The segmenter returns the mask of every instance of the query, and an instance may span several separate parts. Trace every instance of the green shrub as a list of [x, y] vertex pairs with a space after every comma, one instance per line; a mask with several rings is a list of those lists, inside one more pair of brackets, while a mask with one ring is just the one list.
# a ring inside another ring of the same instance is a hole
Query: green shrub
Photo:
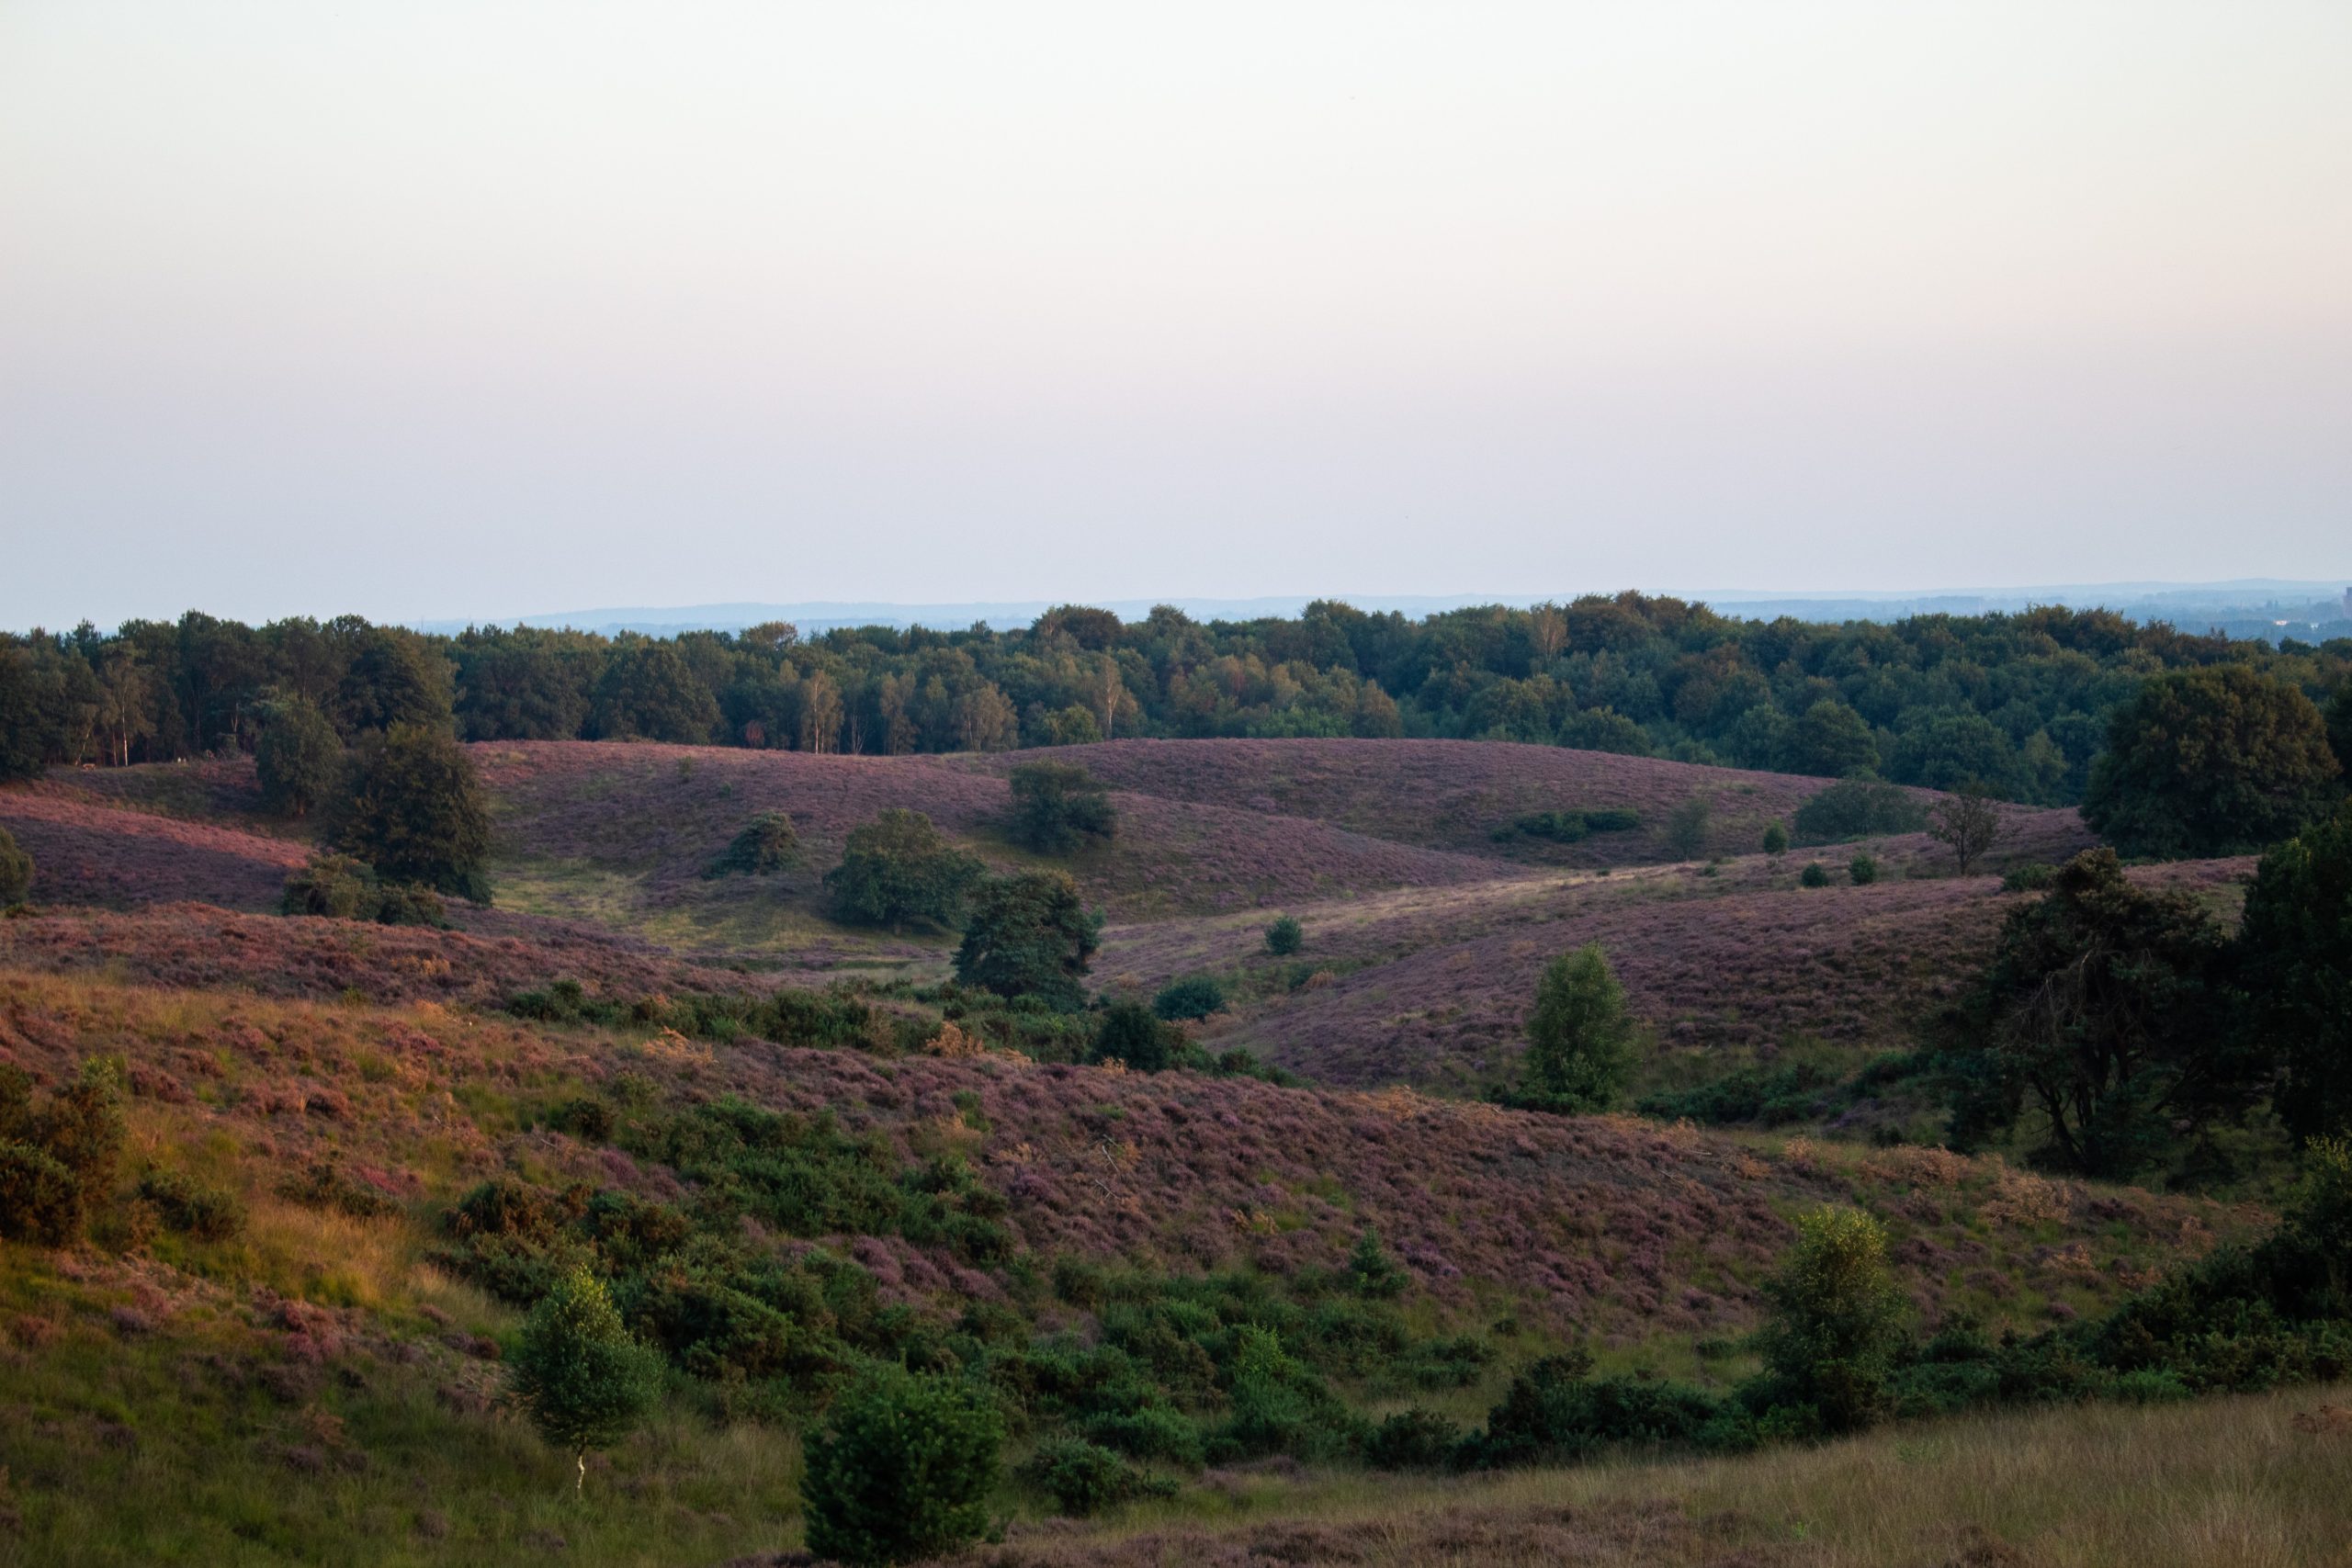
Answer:
[[1116, 813], [1104, 785], [1080, 767], [1056, 761], [1045, 761], [1014, 766], [1009, 778], [1012, 803], [1011, 834], [1014, 841], [1041, 854], [1066, 855], [1086, 846], [1110, 842], [1116, 833]]
[[1826, 1206], [1799, 1218], [1797, 1245], [1764, 1288], [1772, 1314], [1757, 1338], [1774, 1390], [1772, 1403], [1809, 1408], [1824, 1431], [1842, 1432], [1868, 1425], [1885, 1411], [1885, 1385], [1903, 1336], [1905, 1300], [1887, 1276], [1884, 1233], [1874, 1219], [1857, 1211]]
[[121, 1068], [117, 1058], [85, 1058], [74, 1082], [53, 1092], [43, 1109], [30, 1112], [22, 1140], [63, 1166], [81, 1190], [85, 1208], [96, 1209], [112, 1199], [126, 1129], [122, 1110]]
[[1265, 1327], [1245, 1324], [1234, 1329], [1228, 1392], [1228, 1417], [1213, 1437], [1211, 1458], [1230, 1459], [1284, 1453], [1304, 1461], [1340, 1459], [1359, 1451], [1369, 1434], [1369, 1425], [1341, 1405], [1314, 1371], [1284, 1350], [1278, 1336]]
[[1151, 1004], [1153, 1011], [1160, 1018], [1170, 1021], [1203, 1019], [1225, 1009], [1227, 999], [1222, 985], [1213, 976], [1194, 976], [1175, 980], [1156, 994]]
[[1397, 1359], [1395, 1370], [1406, 1382], [1419, 1389], [1431, 1390], [1466, 1387], [1477, 1381], [1497, 1358], [1496, 1348], [1485, 1339], [1473, 1336], [1430, 1339], [1412, 1346]]
[[1286, 914], [1277, 918], [1265, 929], [1265, 950], [1274, 956], [1288, 956], [1300, 952], [1304, 942], [1303, 926], [1296, 919]]
[[390, 926], [413, 926], [446, 930], [449, 924], [445, 903], [440, 895], [430, 888], [417, 884], [400, 884], [383, 887], [374, 918], [379, 923]]
[[165, 1227], [202, 1241], [219, 1241], [232, 1238], [243, 1229], [246, 1219], [243, 1205], [233, 1194], [200, 1183], [179, 1172], [150, 1172], [138, 1182], [137, 1196], [153, 1206]]
[[0, 909], [23, 903], [28, 899], [35, 874], [34, 863], [29, 855], [20, 848], [6, 828], [0, 828]]
[[1187, 1468], [1196, 1467], [1203, 1461], [1204, 1443], [1198, 1425], [1180, 1411], [1163, 1404], [1152, 1403], [1126, 1411], [1100, 1413], [1082, 1423], [1080, 1434], [1091, 1441], [1139, 1459], [1155, 1460]]
[[1866, 886], [1875, 883], [1880, 877], [1882, 869], [1880, 862], [1866, 851], [1856, 853], [1849, 863], [1849, 880], [1856, 886]]
[[1612, 1445], [1712, 1446], [1713, 1430], [1725, 1416], [1722, 1403], [1704, 1391], [1662, 1381], [1590, 1377], [1592, 1358], [1581, 1348], [1538, 1360], [1515, 1378], [1502, 1400], [1490, 1410], [1486, 1428], [1463, 1441], [1462, 1461], [1481, 1467], [1576, 1462]]
[[1772, 857], [1785, 852], [1789, 846], [1790, 839], [1786, 828], [1777, 820], [1768, 824], [1762, 837], [1761, 845], [1764, 852]]
[[1046, 1440], [1019, 1470], [1019, 1478], [1052, 1497], [1058, 1513], [1079, 1517], [1091, 1516], [1114, 1505], [1141, 1496], [1169, 1496], [1178, 1490], [1174, 1482], [1150, 1476], [1114, 1451], [1080, 1438], [1059, 1438]]
[[1678, 859], [1696, 858], [1705, 848], [1712, 824], [1713, 802], [1704, 795], [1694, 794], [1677, 805], [1668, 817], [1665, 831], [1667, 847]]
[[361, 1219], [380, 1217], [397, 1212], [399, 1205], [377, 1189], [356, 1181], [345, 1175], [332, 1161], [319, 1161], [299, 1175], [284, 1179], [276, 1190], [279, 1196], [312, 1208], [330, 1209]]
[[2002, 887], [2005, 892], [2044, 891], [2055, 884], [2058, 868], [2047, 863], [2033, 861], [2020, 863], [2010, 868], [2003, 876]]
[[757, 813], [703, 872], [706, 879], [715, 879], [735, 874], [760, 876], [773, 874], [790, 867], [798, 857], [798, 840], [789, 814], [777, 810]]
[[547, 1442], [574, 1455], [577, 1470], [576, 1491], [584, 1487], [585, 1453], [611, 1446], [639, 1425], [658, 1389], [658, 1370], [652, 1356], [628, 1335], [603, 1284], [583, 1268], [575, 1268], [561, 1277], [530, 1314], [508, 1366], [511, 1385]]
[[606, 999], [590, 998], [579, 981], [565, 977], [549, 983], [547, 987], [515, 994], [506, 1004], [506, 1010], [514, 1016], [536, 1021], [568, 1024], [587, 1023], [610, 1025], [621, 1022], [625, 1015], [623, 1008]]
[[1159, 1072], [1173, 1065], [1182, 1042], [1152, 1009], [1134, 1001], [1113, 1001], [1104, 1010], [1090, 1048], [1089, 1058], [1097, 1063], [1114, 1059], [1137, 1071]]
[[1797, 837], [1807, 843], [1826, 843], [1864, 837], [1910, 833], [1923, 830], [1927, 824], [1927, 807], [1905, 788], [1875, 778], [1844, 778], [1809, 797], [1792, 816]]
[[1829, 885], [1829, 876], [1826, 868], [1818, 862], [1808, 863], [1800, 874], [1801, 886], [1810, 888], [1825, 887]]
[[1463, 1439], [1461, 1428], [1447, 1417], [1417, 1407], [1388, 1416], [1372, 1433], [1365, 1449], [1366, 1461], [1378, 1470], [1439, 1469], [1447, 1465]]
[[85, 1218], [83, 1188], [65, 1166], [46, 1152], [21, 1141], [0, 1141], [0, 1237], [51, 1247], [67, 1247], [80, 1238]]
[[1630, 808], [1609, 808], [1555, 810], [1527, 814], [1515, 818], [1508, 832], [1498, 832], [1496, 837], [1508, 837], [1510, 832], [1566, 844], [1577, 843], [1594, 834], [1629, 830], [1639, 825], [1638, 814]]
[[823, 1427], [808, 1437], [801, 1487], [808, 1550], [853, 1564], [888, 1564], [944, 1554], [978, 1541], [989, 1526], [988, 1501], [998, 1479], [1002, 1421], [984, 1389], [956, 1379], [914, 1374], [896, 1367], [878, 1367], [836, 1401]]
[[280, 909], [287, 915], [363, 920], [375, 919], [381, 903], [374, 870], [353, 856], [322, 852], [289, 875], [284, 886]]
[[1351, 1288], [1361, 1296], [1376, 1299], [1389, 1299], [1400, 1293], [1409, 1282], [1409, 1276], [1381, 1244], [1375, 1229], [1368, 1224], [1362, 1230], [1347, 1261], [1347, 1276]]

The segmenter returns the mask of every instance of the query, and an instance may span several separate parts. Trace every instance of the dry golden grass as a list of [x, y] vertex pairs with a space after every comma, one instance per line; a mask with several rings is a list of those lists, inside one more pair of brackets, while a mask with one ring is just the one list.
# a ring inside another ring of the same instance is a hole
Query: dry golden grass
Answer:
[[2346, 1398], [2340, 1386], [2158, 1407], [2085, 1406], [1897, 1428], [1824, 1446], [1738, 1458], [1610, 1465], [1456, 1482], [1357, 1475], [1304, 1482], [1237, 1481], [1216, 1504], [1172, 1504], [1091, 1530], [1017, 1530], [1004, 1550], [975, 1553], [972, 1562], [1034, 1565], [1268, 1562], [1518, 1568], [1561, 1562], [1599, 1565], [1796, 1564], [1815, 1568], [2336, 1568], [2352, 1565], [2352, 1430], [2316, 1413]]

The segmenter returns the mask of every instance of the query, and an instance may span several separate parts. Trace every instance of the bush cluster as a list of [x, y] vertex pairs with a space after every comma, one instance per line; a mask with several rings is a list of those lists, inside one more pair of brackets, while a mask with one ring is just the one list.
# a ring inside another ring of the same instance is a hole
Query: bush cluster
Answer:
[[717, 879], [738, 874], [754, 876], [771, 875], [789, 868], [797, 862], [799, 849], [797, 831], [788, 813], [779, 810], [757, 813], [705, 869], [705, 879]]
[[1875, 778], [1857, 777], [1838, 780], [1805, 800], [1793, 815], [1793, 823], [1799, 841], [1815, 845], [1867, 837], [1911, 833], [1925, 830], [1928, 819], [1927, 807], [1910, 791]]
[[1629, 807], [1557, 809], [1522, 815], [1490, 835], [1499, 841], [1518, 835], [1564, 844], [1577, 843], [1595, 834], [1628, 831], [1639, 827], [1639, 813]]
[[85, 1061], [75, 1082], [52, 1091], [44, 1103], [35, 1105], [30, 1077], [12, 1064], [0, 1064], [0, 1236], [52, 1247], [69, 1246], [79, 1239], [88, 1220], [111, 1202], [125, 1135], [119, 1067], [112, 1059], [94, 1058]]
[[287, 878], [280, 908], [287, 915], [373, 921], [384, 925], [445, 928], [448, 925], [446, 906], [436, 891], [419, 884], [384, 884], [371, 866], [349, 855], [330, 853], [316, 855]]

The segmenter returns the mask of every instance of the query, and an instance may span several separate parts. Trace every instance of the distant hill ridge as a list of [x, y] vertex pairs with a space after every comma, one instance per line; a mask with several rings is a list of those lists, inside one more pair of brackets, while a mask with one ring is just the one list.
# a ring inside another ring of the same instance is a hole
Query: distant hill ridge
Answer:
[[[1745, 618], [1820, 621], [1891, 620], [1918, 615], [2016, 612], [2041, 605], [2109, 609], [2135, 620], [2166, 619], [2198, 631], [2212, 626], [2272, 627], [2281, 615], [2293, 626], [2334, 636], [2352, 635], [2352, 589], [2342, 581], [2247, 579], [2201, 583], [2136, 581], [2093, 584], [1876, 591], [1664, 590]], [[1524, 590], [1503, 593], [1442, 595], [1275, 595], [1231, 598], [1166, 596], [1156, 599], [982, 601], [925, 604], [877, 601], [737, 602], [673, 606], [602, 607], [504, 617], [422, 620], [406, 623], [421, 632], [454, 634], [474, 625], [511, 625], [662, 636], [695, 630], [733, 631], [771, 621], [790, 621], [807, 635], [843, 626], [878, 626], [960, 629], [980, 623], [1000, 630], [1027, 626], [1057, 604], [1077, 602], [1109, 610], [1125, 620], [1143, 618], [1158, 604], [1168, 604], [1196, 619], [1234, 621], [1295, 617], [1317, 598], [1336, 599], [1370, 612], [1398, 612], [1413, 617], [1483, 604], [1569, 601], [1584, 590], [1534, 594]], [[2270, 635], [2255, 629], [2231, 635]]]

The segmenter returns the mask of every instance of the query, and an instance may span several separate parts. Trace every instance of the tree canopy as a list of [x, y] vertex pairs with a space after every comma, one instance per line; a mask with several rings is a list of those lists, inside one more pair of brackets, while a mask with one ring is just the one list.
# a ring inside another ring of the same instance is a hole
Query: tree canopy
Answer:
[[1084, 1006], [1083, 976], [1099, 943], [1102, 918], [1086, 910], [1076, 884], [1067, 873], [1051, 871], [988, 878], [978, 884], [954, 964], [958, 981], [1009, 998], [1033, 997], [1059, 1010], [1073, 1011]]
[[382, 735], [365, 738], [355, 754], [351, 796], [338, 807], [333, 839], [335, 847], [370, 864], [387, 882], [416, 884], [480, 903], [490, 902], [491, 887], [486, 868], [491, 838], [488, 811], [471, 760], [445, 728], [402, 724]]
[[2329, 819], [2267, 853], [2248, 890], [2238, 945], [2243, 955], [2243, 980], [2256, 1024], [2283, 1058], [2276, 1105], [2282, 1122], [2298, 1139], [2352, 1132], [2352, 804], [2346, 804]]
[[1014, 766], [1009, 778], [1012, 802], [1012, 834], [1017, 843], [1042, 854], [1065, 855], [1082, 848], [1111, 841], [1115, 833], [1116, 814], [1105, 786], [1081, 767], [1052, 761], [1043, 761]]
[[2196, 1126], [2248, 1102], [2259, 1086], [2262, 1066], [2228, 1026], [2224, 933], [2211, 916], [2186, 893], [2142, 889], [2128, 880], [2112, 849], [2085, 851], [2058, 870], [2048, 893], [2013, 909], [2005, 919], [1992, 963], [1957, 1024], [1959, 1037], [1950, 1057], [1955, 1093], [1954, 1131], [1965, 1139], [2008, 1126], [2030, 1111], [2046, 1161], [2084, 1174], [2123, 1178], [2156, 1160], [2173, 1142], [2177, 1126]]
[[842, 862], [824, 877], [838, 915], [846, 919], [899, 929], [916, 921], [948, 927], [960, 919], [968, 892], [986, 872], [978, 859], [956, 848], [923, 813], [893, 807], [849, 833]]
[[628, 737], [882, 754], [1064, 745], [1119, 737], [1437, 736], [1577, 746], [1753, 768], [1846, 773], [1871, 764], [1894, 783], [1948, 788], [1973, 777], [2005, 797], [2054, 805], [2079, 800], [2113, 714], [2149, 674], [2239, 667], [2322, 698], [2352, 685], [2352, 642], [2269, 647], [2065, 609], [1840, 625], [1741, 620], [1674, 598], [1627, 594], [1524, 608], [1484, 605], [1413, 619], [1317, 601], [1298, 616], [1202, 623], [1168, 607], [1136, 621], [1066, 605], [1023, 629], [836, 628], [805, 640], [787, 626], [650, 637], [526, 628], [473, 628], [451, 637], [300, 617], [255, 627], [193, 612], [177, 620], [0, 637], [0, 774], [17, 777], [53, 762], [158, 761], [254, 746], [270, 703], [290, 694], [317, 705], [346, 738], [401, 722], [455, 721], [469, 740]]
[[2339, 773], [2318, 707], [2295, 685], [2234, 664], [2152, 676], [2109, 722], [2106, 749], [2093, 767], [2082, 810], [2087, 823], [2125, 854], [2172, 858], [2246, 853], [2291, 836], [2326, 810]]

